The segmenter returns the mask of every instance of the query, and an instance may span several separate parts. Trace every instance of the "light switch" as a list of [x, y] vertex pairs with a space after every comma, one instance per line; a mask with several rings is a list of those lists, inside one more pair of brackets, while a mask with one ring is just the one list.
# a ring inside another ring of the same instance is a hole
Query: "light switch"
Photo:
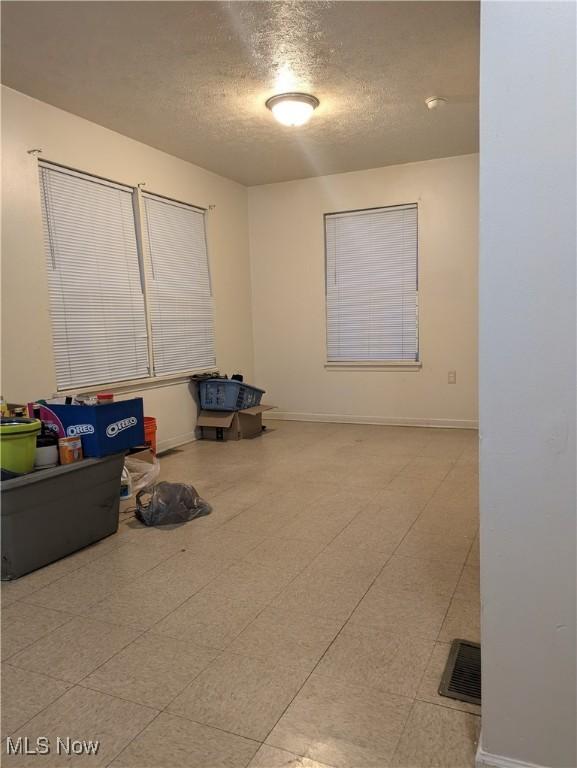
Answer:
[[456, 384], [456, 371], [453, 370], [448, 372], [448, 384]]

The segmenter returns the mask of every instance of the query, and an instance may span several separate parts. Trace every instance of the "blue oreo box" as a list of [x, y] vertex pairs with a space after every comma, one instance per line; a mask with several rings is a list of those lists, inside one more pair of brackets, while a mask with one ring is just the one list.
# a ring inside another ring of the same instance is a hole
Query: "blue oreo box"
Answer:
[[132, 399], [99, 405], [81, 405], [47, 404], [42, 406], [41, 417], [44, 422], [61, 436], [81, 436], [84, 457], [101, 457], [130, 449], [144, 444], [144, 423], [142, 398], [132, 398]]

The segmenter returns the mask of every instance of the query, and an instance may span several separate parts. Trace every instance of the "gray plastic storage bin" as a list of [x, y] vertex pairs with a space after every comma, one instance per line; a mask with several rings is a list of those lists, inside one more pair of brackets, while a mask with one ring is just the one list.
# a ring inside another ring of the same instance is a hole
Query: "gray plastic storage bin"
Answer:
[[119, 453], [99, 459], [88, 459], [72, 464], [39, 471], [6, 481], [1, 483], [2, 499], [1, 517], [2, 551], [1, 580], [8, 580], [17, 578], [74, 552], [114, 533], [118, 529], [120, 480], [124, 461], [124, 453]]

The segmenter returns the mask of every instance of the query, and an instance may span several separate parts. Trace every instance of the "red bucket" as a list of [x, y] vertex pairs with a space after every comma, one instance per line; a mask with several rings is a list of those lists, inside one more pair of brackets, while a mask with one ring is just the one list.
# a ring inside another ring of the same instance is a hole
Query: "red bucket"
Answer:
[[144, 416], [144, 431], [145, 443], [150, 446], [152, 453], [156, 456], [156, 437], [157, 425], [155, 417], [150, 417]]

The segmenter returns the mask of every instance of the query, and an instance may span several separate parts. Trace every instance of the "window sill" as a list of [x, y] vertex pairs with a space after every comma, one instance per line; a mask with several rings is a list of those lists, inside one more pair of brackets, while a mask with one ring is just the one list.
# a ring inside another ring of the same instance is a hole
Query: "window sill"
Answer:
[[81, 394], [93, 394], [103, 391], [107, 391], [117, 394], [125, 394], [138, 391], [176, 385], [189, 382], [192, 375], [203, 373], [217, 373], [216, 369], [209, 368], [207, 369], [197, 369], [186, 372], [164, 376], [154, 377], [98, 385], [68, 389], [57, 390], [58, 394], [62, 396]]
[[354, 361], [348, 362], [344, 361], [342, 362], [326, 362], [324, 367], [328, 370], [345, 370], [349, 371], [368, 370], [387, 371], [391, 370], [400, 371], [419, 371], [422, 367], [422, 361]]

